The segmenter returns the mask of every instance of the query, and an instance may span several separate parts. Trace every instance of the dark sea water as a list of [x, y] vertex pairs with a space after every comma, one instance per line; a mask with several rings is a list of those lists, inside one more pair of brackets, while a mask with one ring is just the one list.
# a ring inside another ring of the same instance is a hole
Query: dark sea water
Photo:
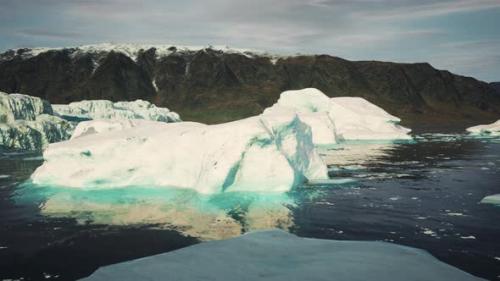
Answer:
[[500, 193], [500, 141], [493, 139], [470, 139], [457, 135], [429, 135], [419, 137], [417, 142], [400, 144], [360, 143], [320, 149], [330, 169], [331, 181], [312, 183], [284, 195], [242, 193], [202, 196], [187, 190], [162, 190], [143, 187], [109, 190], [81, 190], [35, 186], [26, 181], [30, 175], [42, 162], [40, 155], [6, 152], [0, 153], [0, 280], [73, 280], [89, 275], [100, 266], [174, 250], [206, 240], [230, 238], [251, 230], [278, 227], [305, 237], [347, 240], [381, 240], [425, 249], [439, 259], [477, 276], [492, 280], [500, 280], [500, 206], [479, 203], [484, 196]]

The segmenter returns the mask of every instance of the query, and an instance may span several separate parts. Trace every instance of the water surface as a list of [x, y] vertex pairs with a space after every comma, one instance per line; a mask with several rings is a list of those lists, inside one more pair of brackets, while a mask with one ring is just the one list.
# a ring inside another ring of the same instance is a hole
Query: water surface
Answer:
[[71, 280], [88, 275], [100, 266], [173, 250], [206, 240], [229, 238], [251, 230], [278, 227], [305, 237], [350, 240], [381, 240], [425, 249], [441, 260], [481, 277], [489, 279], [499, 279], [500, 271], [500, 207], [479, 203], [483, 196], [500, 193], [500, 143], [494, 139], [468, 139], [458, 135], [426, 135], [411, 143], [356, 143], [320, 149], [329, 167], [331, 180], [308, 184], [284, 195], [237, 193], [204, 196], [188, 190], [153, 189], [146, 187], [96, 191], [34, 186], [25, 181], [42, 162], [40, 155], [3, 152], [0, 157], [0, 279], [37, 280]]

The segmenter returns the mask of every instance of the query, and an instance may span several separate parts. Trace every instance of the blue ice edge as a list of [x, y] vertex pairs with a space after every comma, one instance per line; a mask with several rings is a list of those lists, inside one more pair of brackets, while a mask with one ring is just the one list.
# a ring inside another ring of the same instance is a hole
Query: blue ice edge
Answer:
[[201, 208], [230, 208], [235, 205], [249, 203], [257, 201], [273, 203], [294, 204], [287, 193], [269, 192], [224, 192], [213, 194], [203, 194], [191, 189], [184, 189], [164, 187], [148, 186], [131, 186], [116, 188], [75, 188], [52, 185], [42, 185], [34, 184], [28, 180], [19, 186], [14, 197], [17, 204], [30, 204], [37, 203], [42, 204], [48, 199], [58, 196], [64, 196], [64, 198], [75, 202], [82, 201], [100, 204], [114, 204], [119, 205], [136, 203], [141, 204], [156, 202], [189, 204]]
[[206, 242], [178, 250], [135, 260], [102, 267], [90, 276], [81, 280], [91, 281], [118, 280], [174, 280], [178, 281], [205, 280], [260, 280], [277, 281], [306, 280], [310, 281], [323, 280], [364, 280], [455, 280], [483, 280], [442, 262], [423, 250], [384, 242], [344, 241], [302, 238], [280, 230], [269, 230], [249, 233], [227, 240]]

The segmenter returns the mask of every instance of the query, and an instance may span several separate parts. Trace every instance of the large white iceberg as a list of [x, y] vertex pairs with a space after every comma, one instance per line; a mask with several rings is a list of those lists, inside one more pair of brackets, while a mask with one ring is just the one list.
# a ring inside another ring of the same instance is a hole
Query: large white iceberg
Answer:
[[404, 280], [408, 281], [435, 280], [449, 280], [462, 281], [483, 280], [442, 262], [423, 250], [384, 242], [356, 241], [343, 241], [303, 238], [278, 230], [271, 230], [246, 234], [230, 240], [207, 242], [170, 252], [112, 265], [102, 267], [89, 277], [81, 280], [93, 281], [116, 280], [174, 280], [178, 281], [205, 280], [264, 280], [268, 281], [299, 280], [317, 281], [321, 280], [354, 281], [377, 280]]
[[123, 130], [135, 127], [140, 126], [154, 125], [155, 121], [144, 120], [138, 119], [112, 119], [110, 120], [97, 120], [83, 121], [78, 124], [75, 129], [72, 135], [71, 134], [71, 139], [77, 138], [88, 135], [106, 132], [116, 131]]
[[181, 120], [177, 113], [173, 112], [166, 108], [157, 107], [149, 102], [142, 100], [138, 100], [130, 102], [113, 102], [106, 100], [83, 100], [85, 101], [73, 102], [67, 105], [63, 104], [56, 104], [52, 105], [54, 112], [62, 116], [75, 117], [90, 119], [141, 119], [165, 122], [177, 122]]
[[473, 135], [481, 135], [496, 136], [500, 136], [500, 119], [495, 122], [490, 124], [483, 125], [479, 125], [467, 128], [466, 131]]
[[[32, 179], [35, 184], [52, 184], [70, 187], [87, 187], [98, 188], [136, 186], [157, 186], [179, 188], [192, 188], [201, 193], [213, 193], [227, 191], [287, 191], [308, 179], [327, 179], [327, 168], [316, 152], [312, 143], [310, 127], [306, 125], [294, 114], [277, 114], [267, 113], [262, 115], [219, 125], [207, 125], [190, 122], [171, 123], [153, 122], [144, 122], [138, 126], [98, 133], [92, 133], [98, 130], [90, 130], [68, 141], [51, 144], [44, 154], [45, 163], [32, 174]], [[101, 123], [93, 127], [107, 127], [101, 121], [91, 121], [84, 126], [88, 128], [97, 122]]]
[[330, 98], [317, 89], [311, 88], [306, 89], [286, 91], [281, 94], [279, 100], [271, 107], [266, 109], [265, 112], [276, 112], [291, 111], [296, 112], [301, 120], [312, 128], [313, 140], [316, 145], [332, 144], [348, 140], [383, 140], [412, 139], [409, 135], [410, 130], [399, 125], [400, 119], [391, 115], [379, 107], [359, 97], [342, 97]]
[[7, 94], [0, 91], [0, 145], [8, 148], [30, 150], [37, 150], [42, 149], [50, 143], [68, 139], [71, 135], [74, 125], [66, 120], [52, 115], [52, 109], [49, 103], [39, 98], [26, 95], [16, 94]]

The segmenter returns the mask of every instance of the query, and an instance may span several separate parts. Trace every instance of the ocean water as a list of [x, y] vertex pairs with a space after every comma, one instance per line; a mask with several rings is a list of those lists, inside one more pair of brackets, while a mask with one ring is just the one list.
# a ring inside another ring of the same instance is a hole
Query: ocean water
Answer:
[[280, 228], [305, 237], [347, 240], [381, 240], [425, 249], [441, 260], [475, 275], [492, 280], [500, 280], [500, 206], [479, 203], [484, 196], [500, 193], [500, 142], [496, 139], [474, 139], [456, 135], [424, 135], [409, 143], [351, 143], [346, 145], [321, 148], [321, 154], [329, 166], [331, 180], [310, 183], [286, 194], [231, 193], [209, 196], [203, 196], [188, 190], [155, 189], [146, 187], [106, 190], [80, 190], [47, 186], [35, 186], [29, 183], [29, 176], [42, 162], [40, 155], [29, 153], [1, 152], [0, 157], [0, 280], [72, 280], [89, 275], [100, 266], [173, 250], [204, 241], [228, 238], [257, 229]]

